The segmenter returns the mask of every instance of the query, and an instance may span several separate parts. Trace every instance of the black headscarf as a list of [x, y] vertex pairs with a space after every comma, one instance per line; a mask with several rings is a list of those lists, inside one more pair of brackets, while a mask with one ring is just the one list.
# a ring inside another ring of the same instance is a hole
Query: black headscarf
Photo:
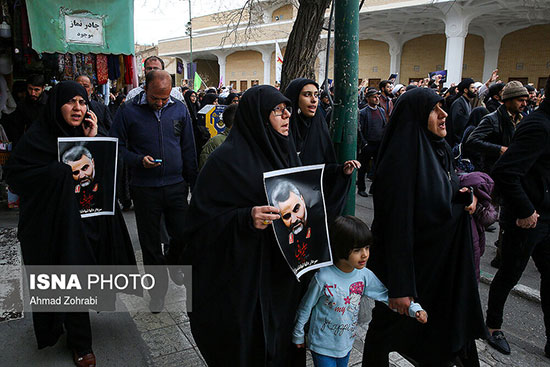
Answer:
[[[440, 354], [445, 358], [456, 353], [474, 339], [485, 335], [474, 267], [470, 219], [464, 208], [464, 203], [457, 202], [458, 180], [453, 168], [450, 148], [444, 139], [428, 131], [428, 117], [434, 106], [443, 99], [433, 89], [417, 88], [409, 91], [400, 97], [394, 109], [380, 148], [374, 184], [374, 206], [375, 216], [373, 226], [375, 245], [371, 250], [369, 266], [388, 288], [390, 298], [411, 296], [430, 314], [430, 322], [421, 328], [414, 328], [416, 334], [403, 336], [412, 340], [421, 340], [426, 349], [418, 348], [417, 355], [410, 355], [416, 360], [423, 361]], [[390, 312], [379, 316], [408, 325], [417, 321], [396, 317]]]
[[214, 93], [207, 93], [203, 98], [201, 102], [201, 108], [207, 105], [212, 104], [217, 100], [218, 100], [218, 95]]
[[67, 124], [64, 120], [61, 114], [61, 107], [66, 103], [76, 96], [80, 96], [85, 100], [87, 105], [89, 105], [89, 101], [87, 93], [84, 87], [75, 81], [62, 81], [53, 88], [48, 100], [48, 105], [46, 109], [46, 113], [43, 117], [43, 123], [47, 124], [49, 130], [58, 137], [69, 137], [84, 136], [82, 125], [74, 127]]
[[[185, 93], [184, 95], [184, 99], [187, 106], [190, 114], [194, 122], [197, 118], [197, 114], [199, 109], [198, 97], [195, 91], [188, 89]], [[194, 103], [191, 101], [191, 97], [194, 93], [196, 97], [196, 99]]]
[[305, 165], [328, 163], [336, 163], [336, 156], [327, 126], [322, 113], [318, 107], [314, 117], [308, 118], [299, 112], [299, 106], [298, 102], [300, 93], [304, 87], [309, 84], [315, 85], [319, 89], [317, 83], [311, 79], [299, 78], [292, 81], [288, 86], [284, 94], [291, 101], [293, 109], [290, 125], [291, 134], [300, 158], [301, 162]]
[[226, 97], [225, 102], [226, 105], [231, 105], [234, 98], [239, 96], [239, 94], [237, 93], [232, 92]]
[[490, 113], [488, 109], [482, 106], [475, 108], [471, 111], [467, 125], [468, 128], [468, 126], [477, 127], [481, 121], [482, 118], [486, 115]]
[[[279, 250], [272, 229], [258, 230], [252, 227], [251, 208], [267, 204], [263, 182], [263, 172], [300, 165], [292, 140], [276, 134], [269, 122], [269, 114], [276, 105], [290, 102], [272, 86], [261, 85], [250, 88], [244, 94], [239, 104], [231, 132], [223, 144], [212, 153], [199, 175], [193, 192], [186, 223], [186, 236], [189, 240], [184, 261], [193, 264], [193, 311], [190, 316], [192, 332], [201, 352], [209, 365], [227, 365], [254, 366], [266, 364], [265, 353], [275, 359], [274, 365], [290, 365], [291, 332], [300, 295], [298, 283]], [[257, 344], [264, 348], [253, 348]]]

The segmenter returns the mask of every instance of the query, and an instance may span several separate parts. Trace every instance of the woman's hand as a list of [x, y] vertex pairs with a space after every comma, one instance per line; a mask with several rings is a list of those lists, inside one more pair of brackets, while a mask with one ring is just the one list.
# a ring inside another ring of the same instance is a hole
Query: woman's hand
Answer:
[[89, 137], [94, 137], [97, 135], [98, 129], [98, 122], [97, 117], [93, 111], [89, 110], [85, 116], [84, 121], [83, 119], [82, 125], [84, 132], [84, 136]]
[[280, 218], [279, 212], [278, 208], [271, 206], [254, 206], [251, 211], [251, 215], [253, 222], [253, 226], [257, 229], [263, 230], [263, 229], [267, 228], [269, 224], [271, 224], [273, 220], [276, 220]]
[[361, 167], [361, 163], [359, 161], [355, 160], [349, 160], [344, 163], [343, 172], [347, 175], [351, 175], [355, 169], [359, 169]]
[[389, 305], [388, 303], [389, 308], [401, 314], [402, 315], [408, 315], [410, 305], [413, 300], [412, 297], [401, 297], [399, 298], [389, 298]]
[[[476, 208], [478, 200], [476, 196], [475, 195], [471, 195], [473, 199], [471, 204], [465, 207], [465, 211], [472, 215], [476, 210]], [[463, 187], [458, 191], [463, 193], [470, 192], [470, 189], [467, 187]]]

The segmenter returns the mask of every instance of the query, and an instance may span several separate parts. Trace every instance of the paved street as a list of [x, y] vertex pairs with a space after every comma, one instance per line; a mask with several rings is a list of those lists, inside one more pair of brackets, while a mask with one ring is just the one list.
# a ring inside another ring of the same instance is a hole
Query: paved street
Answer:
[[[178, 302], [177, 307], [171, 307], [172, 311], [158, 314], [128, 312], [110, 313], [91, 313], [94, 342], [94, 351], [97, 357], [99, 366], [201, 366], [205, 365], [195, 345], [190, 329], [183, 302]], [[550, 360], [544, 356], [543, 350], [545, 342], [542, 314], [537, 298], [539, 285], [539, 275], [531, 262], [520, 283], [525, 287], [519, 289], [509, 298], [505, 311], [505, 319], [504, 330], [513, 350], [512, 356], [505, 356], [497, 352], [483, 342], [477, 342], [483, 366], [550, 366]], [[23, 318], [0, 322], [0, 350], [2, 357], [1, 366], [71, 366], [72, 362], [65, 340], [61, 339], [55, 347], [37, 350], [30, 318], [25, 314]], [[480, 286], [480, 292], [484, 309], [487, 301], [488, 285], [496, 269], [490, 267], [488, 263], [492, 258], [495, 250], [492, 244], [497, 237], [496, 233], [488, 233], [487, 250], [482, 260], [483, 281]], [[6, 257], [17, 256], [17, 244], [13, 239], [15, 230], [0, 230], [0, 264], [6, 264]], [[370, 224], [373, 215], [371, 198], [358, 197], [356, 214]], [[364, 337], [367, 325], [362, 325], [350, 359], [350, 366], [360, 365]], [[0, 228], [13, 228], [17, 222], [17, 212], [0, 211]], [[133, 212], [128, 212], [125, 216], [139, 260], [140, 254]], [[406, 360], [394, 352], [389, 358], [394, 366], [412, 366]], [[11, 252], [16, 255], [5, 255]]]

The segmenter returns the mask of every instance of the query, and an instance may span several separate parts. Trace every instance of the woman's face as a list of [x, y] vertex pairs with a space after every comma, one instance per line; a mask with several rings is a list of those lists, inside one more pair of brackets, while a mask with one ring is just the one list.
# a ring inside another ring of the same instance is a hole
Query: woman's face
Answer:
[[189, 97], [190, 101], [193, 103], [195, 103], [197, 98], [196, 94], [194, 93], [192, 93]]
[[428, 130], [439, 137], [444, 138], [447, 134], [445, 122], [446, 116], [447, 118], [447, 113], [443, 110], [441, 106], [441, 101], [432, 109], [428, 118]]
[[274, 130], [287, 137], [289, 133], [289, 119], [291, 114], [286, 108], [285, 103], [278, 104], [280, 105], [275, 106], [269, 116], [269, 120]]
[[85, 117], [87, 110], [86, 106], [86, 102], [83, 97], [78, 95], [69, 100], [68, 102], [61, 106], [61, 114], [63, 118], [69, 125], [74, 127], [80, 125]]
[[302, 89], [299, 96], [298, 101], [298, 106], [300, 109], [302, 114], [306, 117], [313, 117], [317, 109], [319, 98], [319, 94], [318, 90], [316, 86], [312, 84], [306, 84]]
[[237, 96], [233, 98], [231, 102], [231, 104], [238, 104], [239, 102], [239, 97]]

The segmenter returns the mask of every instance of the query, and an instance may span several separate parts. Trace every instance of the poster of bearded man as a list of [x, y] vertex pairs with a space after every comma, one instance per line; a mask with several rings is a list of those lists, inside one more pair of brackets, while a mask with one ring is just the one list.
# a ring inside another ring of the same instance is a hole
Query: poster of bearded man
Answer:
[[81, 138], [58, 138], [58, 160], [70, 167], [74, 181], [74, 192], [79, 206], [81, 218], [103, 215], [114, 215], [115, 205], [116, 181], [118, 150], [118, 139], [105, 137]]
[[272, 225], [278, 245], [289, 266], [298, 279], [306, 272], [332, 264], [332, 256], [330, 246], [326, 210], [323, 189], [323, 181], [324, 165], [312, 165], [268, 172], [264, 173], [264, 185], [269, 205], [279, 208], [280, 219], [273, 221]]

